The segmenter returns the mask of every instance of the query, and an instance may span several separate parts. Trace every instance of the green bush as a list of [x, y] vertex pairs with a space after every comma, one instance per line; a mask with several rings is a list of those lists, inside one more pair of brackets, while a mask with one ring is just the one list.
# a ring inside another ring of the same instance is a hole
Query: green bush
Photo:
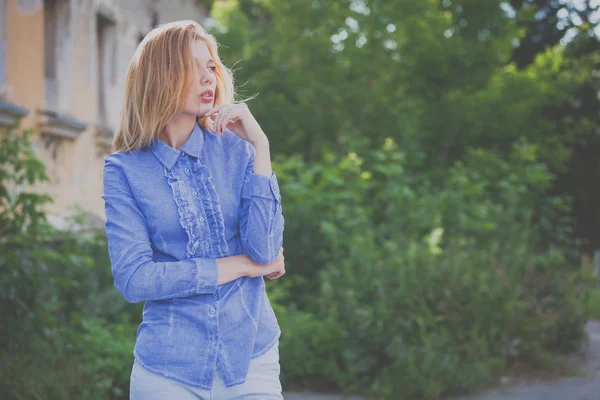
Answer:
[[136, 326], [125, 318], [118, 323], [110, 322], [103, 318], [93, 317], [83, 320], [78, 328], [71, 331], [73, 347], [71, 351], [81, 358], [82, 363], [94, 378], [93, 385], [96, 393], [105, 393], [105, 398], [128, 398], [129, 390], [129, 381], [133, 360], [133, 350], [135, 343]]
[[104, 232], [82, 231], [81, 215], [74, 217], [72, 228], [76, 230], [60, 231], [50, 226], [46, 219], [45, 206], [52, 200], [47, 196], [30, 189], [47, 180], [44, 167], [32, 151], [30, 137], [34, 132], [11, 129], [0, 133], [0, 311], [4, 321], [0, 326], [0, 397], [26, 399], [88, 399], [127, 398], [128, 386], [137, 321], [140, 314], [139, 308], [125, 302], [113, 286]]
[[[321, 372], [319, 386], [335, 387], [380, 398], [433, 399], [471, 392], [488, 384], [495, 374], [518, 363], [545, 369], [551, 354], [576, 350], [584, 338], [585, 311], [583, 294], [589, 283], [571, 261], [570, 221], [565, 218], [569, 202], [547, 194], [552, 178], [543, 165], [536, 161], [535, 148], [523, 143], [515, 147], [509, 158], [476, 149], [439, 179], [404, 170], [405, 157], [389, 139], [383, 148], [361, 158], [352, 152], [344, 158], [331, 155], [323, 165], [306, 165], [293, 157], [277, 166], [286, 198], [286, 256], [290, 261], [290, 271], [303, 277], [289, 289], [289, 302], [311, 318], [296, 317], [297, 311], [289, 313], [311, 332], [304, 337], [298, 326], [282, 343], [293, 354], [307, 354], [306, 342], [323, 344], [313, 350], [320, 356]], [[293, 366], [282, 363], [284, 379], [305, 383], [298, 371], [314, 369], [311, 354], [294, 360]]]

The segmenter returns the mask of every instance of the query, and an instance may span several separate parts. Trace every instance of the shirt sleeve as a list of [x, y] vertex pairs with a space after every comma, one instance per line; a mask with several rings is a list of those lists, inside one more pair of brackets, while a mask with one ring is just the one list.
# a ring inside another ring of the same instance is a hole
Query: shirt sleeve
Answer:
[[257, 263], [266, 264], [272, 262], [277, 256], [282, 246], [283, 241], [284, 219], [282, 212], [281, 197], [276, 174], [272, 173], [270, 177], [254, 173], [254, 152], [252, 147], [251, 156], [246, 169], [242, 190], [240, 218], [240, 231], [243, 248], [248, 256]]
[[106, 221], [105, 226], [108, 242], [108, 247], [115, 287], [120, 291], [128, 302], [135, 303], [150, 300], [160, 300], [216, 292], [218, 281], [216, 259], [208, 258], [193, 258], [172, 262], [154, 262], [146, 219], [132, 194], [129, 184], [120, 166], [106, 158], [103, 175], [104, 192], [102, 196], [105, 202]]

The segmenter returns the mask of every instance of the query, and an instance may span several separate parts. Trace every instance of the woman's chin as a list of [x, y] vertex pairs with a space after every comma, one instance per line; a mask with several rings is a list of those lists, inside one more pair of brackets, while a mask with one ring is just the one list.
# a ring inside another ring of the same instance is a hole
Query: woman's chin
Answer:
[[206, 105], [203, 104], [203, 105], [199, 107], [197, 115], [199, 117], [203, 117], [208, 116], [205, 114], [213, 108], [212, 104]]

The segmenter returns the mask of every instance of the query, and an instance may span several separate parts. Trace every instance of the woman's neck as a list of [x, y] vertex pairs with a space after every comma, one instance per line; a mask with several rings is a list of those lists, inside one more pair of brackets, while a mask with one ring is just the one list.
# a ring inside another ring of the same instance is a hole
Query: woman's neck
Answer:
[[169, 122], [164, 132], [159, 135], [159, 139], [174, 149], [179, 149], [188, 139], [196, 123], [196, 116], [181, 114], [170, 122]]

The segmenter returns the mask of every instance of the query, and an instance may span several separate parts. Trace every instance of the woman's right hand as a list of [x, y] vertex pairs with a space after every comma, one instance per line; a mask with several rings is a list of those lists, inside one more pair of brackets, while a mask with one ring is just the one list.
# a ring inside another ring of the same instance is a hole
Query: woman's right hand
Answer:
[[285, 274], [285, 264], [283, 252], [283, 247], [274, 261], [268, 264], [259, 264], [251, 260], [250, 261], [252, 264], [249, 269], [249, 276], [253, 277], [264, 276], [271, 280], [277, 279]]

